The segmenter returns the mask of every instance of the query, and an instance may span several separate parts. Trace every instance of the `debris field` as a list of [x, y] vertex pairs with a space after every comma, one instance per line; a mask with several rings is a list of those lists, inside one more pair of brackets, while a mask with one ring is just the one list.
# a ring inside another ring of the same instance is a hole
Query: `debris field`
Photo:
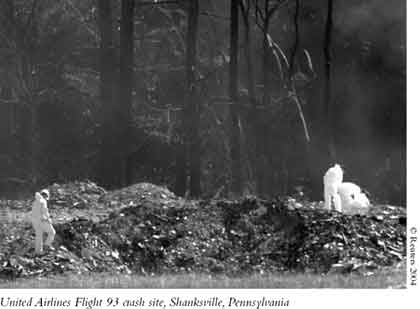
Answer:
[[290, 198], [267, 200], [249, 197], [238, 200], [186, 200], [176, 196], [166, 188], [147, 183], [140, 183], [118, 190], [108, 192], [94, 183], [87, 181], [52, 185], [48, 187], [51, 194], [49, 208], [57, 234], [54, 243], [54, 248], [41, 256], [35, 256], [33, 249], [34, 232], [28, 220], [32, 200], [20, 201], [0, 200], [0, 235], [0, 278], [7, 279], [36, 276], [45, 276], [70, 272], [80, 273], [99, 272], [137, 273], [147, 275], [166, 273], [184, 273], [193, 272], [214, 274], [219, 273], [235, 276], [250, 273], [260, 273], [290, 271], [323, 273], [332, 272], [346, 273], [357, 272], [368, 275], [381, 268], [404, 262], [406, 253], [406, 208], [384, 205], [373, 205], [367, 215], [347, 215], [322, 209], [321, 203], [294, 200]]

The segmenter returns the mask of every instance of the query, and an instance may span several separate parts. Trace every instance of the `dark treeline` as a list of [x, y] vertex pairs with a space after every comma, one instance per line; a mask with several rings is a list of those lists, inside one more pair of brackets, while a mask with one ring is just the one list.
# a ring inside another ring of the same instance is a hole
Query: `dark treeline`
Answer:
[[302, 191], [313, 199], [322, 199], [322, 175], [331, 163], [338, 162], [344, 167], [346, 180], [358, 182], [378, 200], [405, 204], [406, 174], [406, 14], [405, 0], [330, 0], [314, 1], [292, 0], [159, 0], [1, 0], [0, 12], [0, 192], [21, 193], [47, 183], [89, 178], [107, 187], [118, 187], [141, 181], [167, 185], [178, 194], [200, 197], [252, 194], [267, 196], [293, 194]]

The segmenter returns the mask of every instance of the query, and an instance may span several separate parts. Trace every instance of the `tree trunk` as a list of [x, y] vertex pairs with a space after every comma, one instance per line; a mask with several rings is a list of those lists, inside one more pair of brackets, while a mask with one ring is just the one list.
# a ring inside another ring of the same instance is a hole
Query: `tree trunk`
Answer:
[[327, 129], [326, 128], [327, 136], [327, 143], [329, 158], [332, 162], [336, 162], [336, 154], [334, 136], [334, 108], [331, 93], [331, 41], [331, 37], [333, 25], [333, 0], [328, 0], [327, 15], [325, 29], [324, 53], [325, 75], [324, 98], [325, 102], [325, 109]]
[[[197, 51], [197, 41], [198, 23], [199, 5], [198, 0], [189, 0], [186, 57], [185, 61], [186, 67], [186, 79], [185, 100], [180, 127], [179, 141], [177, 146], [176, 163], [176, 176], [175, 193], [183, 197], [186, 193], [188, 184], [190, 188], [190, 194], [195, 197], [199, 196], [201, 192], [200, 175], [200, 141], [199, 137], [200, 113], [200, 106], [197, 97], [197, 87], [195, 77]], [[189, 183], [187, 183], [187, 158], [189, 158], [190, 176]]]
[[201, 193], [201, 184], [200, 175], [201, 177], [200, 164], [201, 160], [200, 155], [201, 150], [199, 133], [200, 123], [200, 102], [197, 95], [197, 86], [195, 74], [196, 70], [198, 21], [199, 9], [199, 0], [191, 0], [190, 3], [188, 18], [187, 47], [186, 57], [187, 103], [187, 107], [189, 110], [189, 119], [188, 120], [190, 124], [189, 131], [189, 140], [190, 178], [190, 192], [192, 197], [198, 197]]
[[295, 0], [295, 9], [293, 18], [294, 32], [295, 32], [294, 43], [292, 47], [292, 49], [290, 57], [290, 63], [288, 75], [289, 83], [290, 87], [294, 87], [293, 81], [293, 77], [295, 72], [296, 57], [298, 50], [300, 46], [299, 24], [300, 2], [300, 0]]
[[[267, 129], [263, 117], [264, 112], [258, 112], [258, 135], [257, 139], [259, 144], [257, 148], [258, 153], [257, 166], [258, 171], [257, 176], [257, 190], [259, 194], [265, 194], [267, 187], [266, 181], [268, 169], [267, 162]], [[269, 7], [269, 0], [265, 0], [265, 6], [264, 11], [265, 13], [263, 21], [263, 40], [262, 44], [263, 54], [263, 63], [262, 67], [263, 83], [263, 90], [262, 107], [266, 109], [270, 101], [269, 76], [269, 60], [270, 54], [268, 38], [270, 20]]]
[[112, 41], [112, 13], [110, 0], [98, 0], [100, 43], [100, 53], [99, 57], [100, 63], [99, 67], [100, 75], [100, 98], [102, 105], [103, 112], [102, 127], [101, 156], [101, 160], [100, 173], [102, 182], [107, 186], [114, 187], [118, 185], [118, 179], [119, 169], [115, 162], [118, 158], [116, 147], [115, 120], [114, 114], [116, 109], [113, 105], [113, 97], [114, 93], [113, 88], [113, 69], [114, 59]]
[[240, 2], [241, 9], [244, 27], [244, 50], [246, 61], [247, 71], [247, 82], [249, 102], [250, 106], [247, 115], [247, 121], [251, 126], [251, 137], [248, 142], [249, 155], [251, 159], [253, 170], [250, 172], [254, 175], [249, 175], [249, 179], [253, 179], [257, 173], [256, 168], [258, 163], [257, 158], [257, 151], [259, 143], [258, 136], [258, 104], [256, 92], [254, 63], [252, 57], [252, 41], [250, 23], [250, 11], [251, 5], [250, 0], [248, 0], [246, 7], [244, 2]]
[[[301, 4], [300, 0], [295, 0], [295, 9], [293, 18], [294, 30], [295, 34], [294, 41], [290, 57], [290, 63], [288, 75], [289, 83], [289, 88], [291, 92], [295, 94], [297, 102], [302, 106], [300, 103], [300, 99], [298, 91], [295, 86], [294, 77], [297, 65], [297, 55], [300, 48], [300, 39], [299, 20]], [[306, 176], [310, 184], [310, 188], [315, 189], [314, 192], [322, 192], [322, 183], [319, 176], [317, 172], [319, 169], [319, 164], [316, 159], [313, 152], [313, 146], [309, 138], [309, 133], [308, 133], [305, 145], [305, 168]], [[314, 194], [311, 192], [312, 197], [315, 199], [319, 199], [318, 194]]]
[[263, 104], [264, 106], [268, 105], [270, 99], [269, 86], [269, 62], [268, 62], [270, 55], [268, 37], [270, 20], [269, 13], [269, 0], [265, 0], [265, 14], [263, 22], [263, 47], [262, 45], [263, 53]]
[[175, 146], [176, 156], [176, 178], [175, 182], [174, 193], [180, 196], [185, 196], [187, 188], [187, 169], [186, 156], [187, 150], [185, 142], [184, 125], [183, 120], [181, 120], [179, 136], [178, 141]]
[[119, 88], [120, 104], [119, 108], [120, 114], [119, 123], [118, 127], [120, 131], [120, 137], [119, 141], [121, 144], [120, 152], [121, 150], [121, 182], [125, 187], [131, 181], [128, 178], [129, 174], [127, 170], [129, 146], [130, 140], [130, 136], [132, 105], [133, 77], [134, 57], [134, 18], [135, 0], [122, 0], [121, 7], [120, 53], [120, 83]]
[[232, 192], [236, 195], [240, 195], [242, 188], [241, 161], [240, 136], [238, 103], [238, 42], [239, 22], [238, 18], [239, 0], [231, 0], [230, 39], [230, 82], [229, 91], [231, 102], [230, 108], [232, 125], [231, 140], [231, 148]]
[[[12, 63], [5, 68], [7, 68], [3, 73], [3, 86], [0, 90], [0, 99], [5, 101], [4, 107], [3, 111], [7, 111], [7, 114], [1, 115], [1, 121], [7, 123], [6, 127], [8, 132], [1, 132], [0, 135], [3, 133], [8, 145], [6, 149], [10, 155], [16, 154], [17, 149], [14, 147], [10, 147], [10, 145], [15, 146], [14, 139], [14, 134], [16, 126], [15, 119], [16, 109], [16, 105], [11, 102], [14, 98], [13, 93], [12, 76], [15, 70], [15, 69]], [[11, 41], [15, 41], [15, 13], [14, 2], [10, 0], [5, 0], [0, 3], [0, 27], [2, 27], [9, 37]], [[0, 42], [0, 48], [5, 48], [6, 50], [10, 48], [6, 42]]]

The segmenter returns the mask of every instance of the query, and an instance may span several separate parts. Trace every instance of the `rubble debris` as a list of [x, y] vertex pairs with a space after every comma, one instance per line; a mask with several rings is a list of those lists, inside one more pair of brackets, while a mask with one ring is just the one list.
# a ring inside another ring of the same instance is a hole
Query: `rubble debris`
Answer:
[[[57, 232], [53, 250], [42, 256], [35, 256], [31, 247], [33, 232], [27, 224], [17, 224], [14, 233], [8, 233], [0, 243], [0, 279], [33, 276], [44, 276], [64, 272], [134, 272], [143, 274], [196, 272], [235, 275], [256, 272], [279, 272], [287, 270], [316, 272], [365, 273], [380, 268], [403, 262], [406, 254], [406, 212], [404, 208], [385, 205], [373, 205], [366, 215], [348, 215], [324, 209], [321, 204], [306, 202], [297, 202], [292, 199], [265, 200], [254, 198], [246, 198], [239, 200], [187, 201], [177, 197], [167, 189], [150, 184], [143, 183], [106, 193], [99, 189], [87, 189], [59, 191], [62, 185], [50, 186], [51, 199], [70, 201], [61, 207], [73, 208], [72, 202], [82, 196], [93, 203], [89, 208], [107, 210], [106, 215], [102, 219], [76, 218], [53, 224]], [[75, 192], [75, 197], [65, 192]]]
[[166, 204], [170, 202], [178, 199], [175, 194], [167, 189], [167, 188], [148, 183], [139, 183], [117, 190], [108, 192], [102, 196], [98, 201], [102, 203], [108, 205], [119, 204], [125, 206], [129, 206], [138, 205], [141, 203], [149, 201], [153, 201], [154, 204]]
[[97, 202], [100, 197], [106, 193], [106, 190], [92, 182], [88, 181], [78, 181], [65, 184], [59, 184], [55, 183], [47, 187], [50, 193], [49, 208], [58, 208], [62, 207], [71, 208], [86, 208]]

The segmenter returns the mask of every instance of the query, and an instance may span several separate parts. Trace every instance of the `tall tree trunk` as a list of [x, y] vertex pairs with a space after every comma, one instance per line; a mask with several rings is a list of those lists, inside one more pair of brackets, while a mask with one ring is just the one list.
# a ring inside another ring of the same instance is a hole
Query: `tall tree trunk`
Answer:
[[[199, 5], [198, 0], [189, 0], [186, 57], [185, 61], [186, 67], [186, 78], [185, 101], [181, 118], [179, 141], [177, 146], [176, 163], [176, 174], [175, 193], [183, 197], [187, 191], [187, 186], [189, 185], [191, 195], [196, 196], [200, 195], [201, 186], [200, 181], [200, 151], [199, 128], [200, 105], [196, 97], [197, 93], [197, 86], [195, 81], [196, 59], [196, 54], [198, 23]], [[187, 183], [187, 158], [189, 158], [190, 175], [189, 184]]]
[[192, 197], [198, 197], [201, 193], [201, 182], [200, 177], [201, 173], [200, 168], [201, 156], [200, 152], [201, 152], [199, 133], [200, 123], [200, 102], [197, 95], [196, 70], [198, 21], [199, 9], [199, 0], [191, 0], [190, 3], [188, 18], [187, 47], [186, 58], [187, 104], [189, 120], [188, 121], [190, 125], [189, 128], [189, 146], [190, 174], [190, 192]]
[[116, 167], [115, 160], [119, 160], [116, 154], [116, 145], [115, 122], [113, 100], [114, 93], [113, 88], [113, 68], [114, 60], [112, 38], [112, 13], [110, 0], [97, 0], [99, 15], [100, 47], [100, 64], [99, 68], [100, 74], [100, 99], [102, 104], [103, 114], [102, 124], [101, 159], [100, 173], [102, 182], [107, 186], [114, 187], [118, 185], [117, 177], [119, 169]]
[[[297, 64], [297, 55], [300, 48], [300, 37], [299, 20], [301, 5], [301, 0], [295, 0], [295, 7], [293, 19], [294, 30], [295, 34], [294, 41], [290, 57], [290, 63], [288, 75], [289, 83], [289, 88], [291, 92], [295, 94], [297, 102], [302, 109], [302, 104], [300, 104], [300, 97], [295, 85], [294, 76], [296, 70]], [[318, 180], [321, 178], [317, 175], [317, 171], [319, 168], [319, 164], [316, 159], [313, 152], [313, 146], [309, 138], [309, 134], [305, 129], [306, 136], [305, 151], [305, 168], [306, 176], [310, 183], [310, 187], [314, 189], [315, 192], [322, 192], [322, 183]], [[316, 195], [312, 197], [315, 199], [319, 199], [320, 198]], [[301, 109], [300, 111], [303, 118], [303, 112]]]
[[263, 23], [263, 42], [262, 46], [263, 52], [263, 98], [262, 102], [265, 107], [268, 104], [270, 99], [269, 86], [269, 59], [270, 55], [268, 37], [270, 20], [269, 11], [269, 0], [265, 0], [265, 4], [264, 11], [265, 13]]
[[6, 44], [6, 48], [10, 50], [15, 50], [15, 54], [10, 62], [7, 71], [9, 78], [7, 78], [10, 89], [18, 99], [21, 104], [19, 111], [22, 115], [22, 124], [20, 133], [22, 150], [22, 157], [24, 157], [24, 167], [27, 173], [27, 177], [31, 179], [32, 185], [36, 185], [39, 175], [38, 163], [40, 158], [39, 135], [39, 125], [37, 116], [39, 101], [39, 76], [33, 73], [37, 71], [35, 68], [37, 51], [37, 44], [39, 36], [39, 28], [37, 22], [38, 18], [37, 14], [39, 7], [39, 2], [35, 0], [32, 3], [31, 13], [26, 22], [26, 28], [20, 27], [15, 17], [15, 1], [11, 0], [1, 1], [1, 5], [0, 9], [1, 13], [2, 25], [9, 40], [4, 40]]
[[[179, 135], [178, 140], [175, 146], [176, 156], [176, 177], [174, 191], [178, 196], [185, 196], [187, 189], [187, 165], [186, 158], [187, 148], [185, 142], [185, 134], [184, 132], [185, 128], [184, 120], [180, 121]], [[183, 114], [182, 118], [186, 117]]]
[[[21, 104], [23, 100], [19, 100], [20, 105], [16, 106], [18, 111], [21, 124], [19, 132], [19, 145], [17, 151], [23, 159], [21, 167], [26, 171], [25, 177], [31, 180], [33, 176], [32, 157], [33, 159], [32, 140], [34, 137], [34, 129], [32, 125], [32, 112], [29, 104]], [[12, 0], [5, 0], [0, 2], [0, 14], [1, 26], [9, 37], [8, 41], [4, 40], [0, 43], [2, 48], [9, 49], [18, 48], [23, 50], [23, 44], [18, 40], [16, 20], [15, 17], [15, 2]], [[6, 84], [8, 89], [3, 88], [3, 99], [12, 99], [13, 95], [13, 88], [17, 88], [17, 84], [16, 79], [18, 68], [20, 61], [23, 57], [19, 55], [15, 54], [13, 61], [10, 61], [5, 74], [7, 74]]]
[[254, 63], [252, 57], [252, 42], [250, 20], [251, 0], [240, 2], [242, 16], [244, 27], [244, 48], [247, 70], [247, 82], [249, 101], [250, 107], [247, 116], [247, 122], [251, 124], [251, 137], [248, 142], [249, 155], [251, 159], [251, 165], [254, 170], [250, 171], [249, 179], [253, 179], [257, 173], [255, 169], [257, 165], [257, 150], [259, 146], [258, 129], [258, 104], [256, 92]]
[[[8, 115], [1, 115], [1, 121], [8, 122], [8, 131], [5, 136], [7, 139], [8, 145], [16, 146], [12, 141], [14, 133], [16, 126], [15, 122], [16, 104], [12, 104], [13, 96], [12, 76], [15, 69], [12, 63], [7, 66], [7, 68], [3, 74], [3, 88], [0, 88], [0, 99], [10, 103], [4, 105], [6, 112], [7, 110]], [[4, 33], [7, 33], [11, 41], [15, 41], [15, 14], [14, 1], [9, 0], [5, 0], [0, 3], [0, 27], [4, 28]], [[5, 48], [6, 50], [10, 48], [6, 42], [0, 42], [0, 48]], [[12, 154], [16, 153], [17, 149], [8, 147], [7, 146], [8, 153]]]
[[[269, 192], [271, 185], [270, 175], [273, 171], [269, 171], [268, 160], [270, 156], [267, 143], [268, 133], [267, 123], [263, 119], [259, 119], [259, 136], [261, 136], [259, 150], [259, 160], [258, 158], [259, 169], [258, 192], [262, 194]], [[274, 12], [269, 8], [270, 0], [265, 0], [264, 7], [263, 34], [262, 48], [263, 52], [263, 59], [262, 63], [263, 75], [263, 90], [262, 105], [266, 107], [270, 102], [270, 77], [269, 73], [270, 69], [269, 65], [270, 56], [270, 52], [268, 43], [268, 39], [271, 17]], [[264, 111], [262, 111], [259, 118], [263, 117]]]
[[333, 26], [333, 0], [327, 0], [327, 15], [325, 29], [324, 51], [325, 79], [324, 93], [325, 107], [326, 120], [327, 128], [326, 130], [327, 134], [327, 144], [329, 156], [329, 160], [336, 161], [336, 154], [334, 136], [334, 108], [331, 93], [331, 63], [332, 59], [331, 52], [331, 38]]
[[238, 14], [239, 4], [239, 0], [231, 0], [230, 36], [230, 76], [229, 80], [230, 82], [229, 91], [231, 102], [230, 109], [232, 125], [231, 140], [231, 148], [232, 192], [237, 195], [241, 194], [242, 186], [241, 163], [240, 135], [238, 103], [238, 44], [239, 22]]
[[132, 105], [133, 77], [134, 57], [134, 18], [135, 0], [122, 0], [121, 7], [120, 53], [120, 81], [119, 90], [120, 104], [119, 108], [120, 114], [119, 124], [120, 136], [119, 142], [121, 143], [121, 181], [123, 185], [127, 185], [131, 180], [127, 178], [130, 174], [128, 170], [128, 146], [130, 141], [130, 137]]
[[300, 46], [299, 22], [300, 4], [300, 0], [295, 0], [295, 9], [293, 18], [293, 22], [295, 35], [291, 53], [290, 58], [290, 63], [288, 75], [289, 83], [290, 87], [294, 87], [293, 82], [293, 76], [295, 72], [296, 57], [298, 50]]
[[33, 186], [36, 186], [39, 182], [41, 172], [39, 168], [39, 165], [41, 157], [41, 150], [40, 143], [41, 141], [39, 127], [38, 113], [40, 102], [40, 98], [38, 94], [39, 84], [39, 80], [37, 75], [33, 73], [36, 67], [36, 47], [39, 37], [37, 12], [39, 3], [37, 1], [33, 1], [32, 6], [32, 16], [25, 33], [31, 38], [29, 39], [19, 38], [20, 35], [16, 34], [16, 42], [20, 39], [23, 47], [25, 51], [21, 61], [23, 69], [24, 79], [27, 85], [28, 90], [26, 92], [24, 98], [29, 108], [30, 118], [29, 131], [30, 139], [30, 168]]

